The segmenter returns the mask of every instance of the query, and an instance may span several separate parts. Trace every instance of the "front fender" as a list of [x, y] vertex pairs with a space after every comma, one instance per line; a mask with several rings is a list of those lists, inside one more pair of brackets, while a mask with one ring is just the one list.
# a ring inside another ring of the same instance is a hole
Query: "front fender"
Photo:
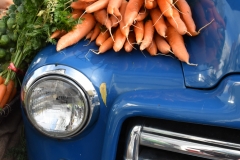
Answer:
[[130, 117], [148, 117], [162, 119], [166, 119], [185, 122], [202, 124], [240, 129], [239, 123], [240, 121], [240, 94], [237, 93], [240, 89], [240, 76], [230, 76], [222, 81], [222, 83], [216, 89], [212, 90], [177, 89], [148, 90], [146, 91], [135, 91], [126, 93], [120, 96], [114, 103], [109, 115], [106, 129], [102, 160], [112, 160], [115, 158], [119, 136], [123, 122]]

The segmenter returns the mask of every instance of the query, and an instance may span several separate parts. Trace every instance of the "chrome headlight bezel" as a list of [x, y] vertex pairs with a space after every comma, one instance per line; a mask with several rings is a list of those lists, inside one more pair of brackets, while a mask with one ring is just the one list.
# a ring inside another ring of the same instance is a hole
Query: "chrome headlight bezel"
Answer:
[[[99, 113], [99, 106], [100, 104], [97, 93], [93, 85], [89, 79], [87, 77], [77, 70], [67, 66], [61, 65], [47, 65], [41, 67], [37, 69], [33, 72], [25, 76], [25, 79], [22, 85], [22, 102], [24, 110], [28, 118], [31, 123], [37, 130], [46, 135], [50, 137], [59, 138], [69, 138], [74, 136], [82, 132], [93, 124], [97, 118]], [[85, 105], [87, 105], [86, 115], [83, 123], [79, 126], [77, 130], [68, 134], [60, 136], [59, 135], [49, 134], [41, 129], [34, 124], [34, 120], [28, 112], [28, 108], [27, 104], [28, 100], [28, 96], [29, 92], [31, 92], [33, 86], [40, 81], [50, 79], [55, 79], [59, 79], [68, 83], [75, 86], [84, 96], [84, 101]]]

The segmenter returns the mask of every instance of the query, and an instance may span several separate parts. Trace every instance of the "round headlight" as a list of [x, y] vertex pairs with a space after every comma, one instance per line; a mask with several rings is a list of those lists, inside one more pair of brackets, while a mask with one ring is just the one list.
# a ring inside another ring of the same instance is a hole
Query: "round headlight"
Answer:
[[35, 127], [43, 133], [52, 137], [67, 137], [73, 135], [79, 131], [85, 124], [88, 117], [88, 102], [84, 92], [75, 82], [66, 78], [62, 76], [52, 76], [54, 75], [41, 78], [31, 85], [25, 96], [26, 100], [26, 111], [30, 120]]
[[27, 73], [24, 80], [22, 84], [22, 88], [21, 95], [22, 100], [23, 108], [29, 120], [37, 130], [46, 135], [51, 137], [58, 138], [68, 138], [76, 135], [82, 132], [93, 125], [98, 118], [99, 112], [99, 108], [100, 104], [99, 100], [98, 95], [93, 85], [89, 79], [83, 74], [79, 71], [75, 69], [68, 66], [51, 64], [51, 65], [42, 66], [32, 72]]

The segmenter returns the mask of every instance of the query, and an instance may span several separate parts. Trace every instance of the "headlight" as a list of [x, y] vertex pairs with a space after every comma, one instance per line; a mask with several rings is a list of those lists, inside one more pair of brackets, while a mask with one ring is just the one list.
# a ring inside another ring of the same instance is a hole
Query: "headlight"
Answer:
[[59, 138], [69, 137], [74, 135], [78, 133], [88, 126], [90, 122], [96, 119], [96, 113], [99, 103], [98, 98], [96, 92], [91, 83], [84, 75], [77, 71], [71, 68], [64, 66], [57, 66], [50, 66], [39, 69], [34, 72], [26, 82], [22, 91], [24, 96], [23, 100], [24, 104], [24, 107], [30, 121], [36, 129], [48, 136]]

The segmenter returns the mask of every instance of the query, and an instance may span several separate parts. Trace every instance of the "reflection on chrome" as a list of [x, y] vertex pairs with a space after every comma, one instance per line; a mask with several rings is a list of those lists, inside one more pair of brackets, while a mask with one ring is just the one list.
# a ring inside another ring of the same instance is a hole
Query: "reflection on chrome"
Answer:
[[[138, 152], [139, 146], [147, 146], [153, 148], [171, 151], [189, 155], [211, 159], [240, 159], [240, 144], [231, 143], [215, 140], [194, 136], [172, 132], [167, 131], [148, 127], [134, 126], [129, 137], [128, 144], [126, 150], [125, 159], [129, 159], [138, 160]], [[137, 135], [139, 137], [139, 141], [136, 140]], [[139, 130], [139, 132], [136, 132], [137, 127]], [[133, 132], [135, 136], [131, 136]]]
[[138, 160], [138, 149], [140, 137], [141, 126], [135, 126], [132, 130], [130, 134], [130, 136], [127, 143], [127, 149], [125, 155], [125, 159], [128, 160]]

